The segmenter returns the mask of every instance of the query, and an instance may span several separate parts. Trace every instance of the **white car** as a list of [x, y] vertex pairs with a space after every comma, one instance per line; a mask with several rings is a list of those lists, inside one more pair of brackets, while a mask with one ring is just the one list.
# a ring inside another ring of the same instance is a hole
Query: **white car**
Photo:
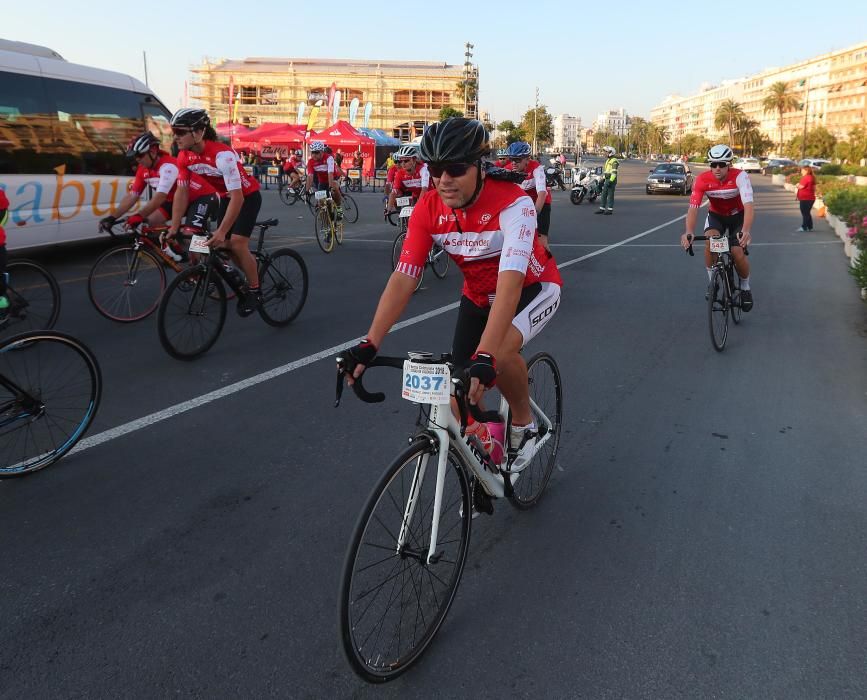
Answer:
[[749, 173], [761, 173], [761, 165], [759, 159], [751, 157], [747, 157], [745, 158], [741, 158], [733, 163], [733, 167]]
[[820, 170], [823, 166], [831, 163], [831, 161], [824, 159], [804, 159], [798, 162], [798, 166], [809, 166], [816, 170]]

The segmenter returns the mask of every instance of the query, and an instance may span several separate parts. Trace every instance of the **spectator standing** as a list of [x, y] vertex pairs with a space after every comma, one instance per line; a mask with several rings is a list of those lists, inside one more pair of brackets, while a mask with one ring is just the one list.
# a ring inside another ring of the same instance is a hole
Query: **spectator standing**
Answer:
[[800, 210], [802, 217], [802, 226], [796, 231], [801, 232], [813, 231], [813, 223], [811, 214], [811, 210], [815, 202], [816, 196], [816, 180], [811, 166], [803, 166], [801, 169], [802, 176], [797, 186], [796, 197], [799, 203]]

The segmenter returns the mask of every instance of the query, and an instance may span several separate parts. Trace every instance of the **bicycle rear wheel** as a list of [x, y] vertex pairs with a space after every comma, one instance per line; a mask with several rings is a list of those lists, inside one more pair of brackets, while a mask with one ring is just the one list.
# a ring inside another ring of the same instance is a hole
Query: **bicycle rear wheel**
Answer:
[[436, 276], [440, 279], [444, 279], [448, 270], [450, 262], [450, 256], [439, 245], [434, 244], [431, 250], [429, 258], [431, 268]]
[[6, 270], [9, 275], [9, 282], [7, 286], [7, 297], [9, 304], [7, 321], [5, 325], [0, 324], [0, 332], [5, 336], [29, 331], [50, 329], [56, 324], [60, 311], [60, 291], [58, 283], [50, 272], [38, 263], [28, 260], [14, 260], [8, 262]]
[[158, 331], [161, 344], [168, 354], [177, 359], [191, 360], [207, 352], [216, 341], [225, 322], [227, 307], [226, 293], [222, 281], [212, 269], [204, 264], [183, 271], [170, 283], [159, 306], [158, 317]]
[[716, 351], [721, 352], [724, 348], [726, 343], [728, 330], [729, 302], [726, 291], [725, 281], [721, 272], [717, 267], [713, 273], [708, 289], [708, 317], [710, 334], [713, 346]]
[[97, 259], [88, 276], [88, 293], [91, 301], [98, 312], [110, 320], [126, 323], [144, 319], [157, 309], [166, 284], [165, 270], [160, 260], [148, 250], [130, 245], [117, 246], [105, 252]]
[[359, 214], [356, 202], [350, 194], [342, 194], [343, 218], [348, 223], [353, 223], [357, 222]]
[[261, 290], [263, 301], [259, 309], [260, 315], [265, 322], [274, 326], [286, 326], [298, 315], [305, 303], [308, 291], [308, 274], [306, 265], [300, 254], [288, 247], [276, 251], [270, 255], [259, 272]]
[[315, 233], [317, 242], [324, 253], [329, 253], [334, 249], [335, 238], [330, 217], [326, 207], [322, 205], [315, 215], [314, 222]]
[[[445, 474], [434, 563], [427, 562], [432, 527], [437, 471], [437, 450], [431, 447], [430, 436], [423, 435], [416, 438], [392, 463], [371, 493], [355, 527], [343, 568], [340, 593], [340, 630], [344, 651], [354, 671], [368, 682], [386, 682], [402, 674], [428, 647], [442, 623], [454, 598], [466, 560], [471, 528], [471, 491], [465, 470], [451, 452]], [[404, 542], [399, 545], [399, 536], [407, 516]]]
[[731, 318], [736, 325], [740, 323], [742, 318], [742, 312], [739, 279], [733, 269], [729, 273], [729, 281], [731, 292], [731, 301], [730, 305], [731, 311]]
[[514, 493], [509, 500], [517, 508], [523, 510], [529, 509], [538, 503], [551, 476], [557, 458], [562, 422], [563, 390], [559, 369], [553, 357], [547, 353], [541, 352], [533, 356], [527, 363], [530, 398], [535, 421], [539, 431], [539, 440], [545, 440], [544, 444], [539, 447], [533, 459], [519, 475], [513, 476]]
[[100, 368], [92, 352], [75, 337], [53, 331], [36, 331], [14, 336], [0, 343], [0, 478], [19, 476], [39, 470], [55, 462], [71, 450], [88, 429], [99, 407], [102, 384]]
[[297, 193], [291, 185], [285, 185], [280, 188], [279, 193], [280, 200], [286, 205], [289, 206], [293, 205], [299, 198]]

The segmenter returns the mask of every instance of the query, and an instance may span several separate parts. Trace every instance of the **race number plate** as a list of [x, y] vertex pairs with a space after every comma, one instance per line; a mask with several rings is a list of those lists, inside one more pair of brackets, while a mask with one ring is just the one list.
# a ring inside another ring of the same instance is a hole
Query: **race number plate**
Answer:
[[716, 238], [710, 238], [710, 251], [713, 253], [720, 253], [729, 252], [729, 241], [727, 236], [724, 236]]
[[404, 197], [400, 197], [396, 199], [396, 205], [399, 207], [405, 207], [411, 205], [411, 197], [408, 196]]
[[399, 218], [407, 218], [411, 216], [413, 210], [413, 206], [405, 206], [400, 210]]
[[416, 403], [435, 404], [449, 403], [450, 394], [450, 371], [448, 366], [444, 364], [433, 364], [417, 363], [407, 359], [403, 366], [402, 398]]
[[319, 190], [315, 191], [314, 196], [316, 201], [320, 201], [326, 199], [328, 195], [327, 191], [323, 190]]
[[192, 235], [188, 250], [193, 253], [207, 254], [210, 253], [210, 249], [207, 245], [207, 237], [200, 235]]

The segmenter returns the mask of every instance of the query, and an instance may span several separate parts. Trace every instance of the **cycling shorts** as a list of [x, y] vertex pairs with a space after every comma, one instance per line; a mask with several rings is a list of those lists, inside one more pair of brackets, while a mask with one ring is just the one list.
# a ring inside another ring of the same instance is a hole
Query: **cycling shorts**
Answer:
[[[262, 201], [260, 192], [258, 190], [245, 196], [241, 210], [231, 229], [230, 235], [236, 234], [248, 238], [252, 235], [259, 213]], [[219, 216], [218, 221], [222, 221], [227, 210], [230, 200], [229, 196], [221, 197]]]
[[189, 202], [185, 215], [185, 225], [189, 227], [193, 227], [200, 230], [204, 229], [208, 220], [215, 219], [220, 208], [219, 197], [215, 194], [211, 194], [202, 196]]
[[[512, 324], [523, 336], [523, 345], [536, 336], [553, 316], [560, 304], [561, 285], [551, 282], [536, 282], [523, 289]], [[491, 307], [479, 307], [465, 296], [461, 296], [458, 318], [456, 323], [452, 351], [453, 360], [457, 366], [461, 367], [466, 365], [472, 355], [476, 352], [487, 322]]]
[[730, 247], [740, 246], [737, 235], [742, 229], [744, 218], [743, 212], [728, 216], [723, 215], [713, 212], [708, 212], [704, 228], [705, 236], [709, 229], [713, 229], [723, 234], [727, 234]]

